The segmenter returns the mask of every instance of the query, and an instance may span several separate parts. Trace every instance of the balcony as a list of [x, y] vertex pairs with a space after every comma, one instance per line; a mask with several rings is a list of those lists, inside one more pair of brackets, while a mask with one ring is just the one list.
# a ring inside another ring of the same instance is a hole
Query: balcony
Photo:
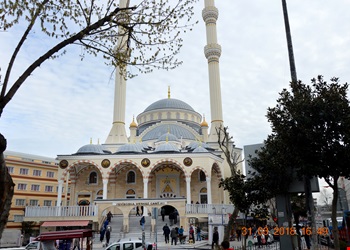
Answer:
[[[59, 206], [61, 207], [53, 206], [27, 206], [25, 210], [25, 214], [24, 221], [34, 221], [73, 220], [87, 220], [98, 221], [98, 205], [91, 205], [89, 206]], [[232, 213], [235, 207], [231, 204], [186, 204], [186, 216], [197, 216], [201, 217], [206, 216], [209, 214], [225, 214]]]

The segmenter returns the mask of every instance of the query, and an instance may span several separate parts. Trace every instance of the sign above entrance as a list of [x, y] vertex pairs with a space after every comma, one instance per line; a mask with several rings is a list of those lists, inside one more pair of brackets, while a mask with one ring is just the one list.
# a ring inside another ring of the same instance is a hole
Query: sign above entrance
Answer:
[[167, 203], [167, 201], [151, 201], [147, 202], [149, 201], [139, 202], [135, 202], [129, 201], [131, 202], [112, 202], [112, 205], [125, 206], [131, 206], [129, 205], [139, 206], [156, 205], [166, 205]]

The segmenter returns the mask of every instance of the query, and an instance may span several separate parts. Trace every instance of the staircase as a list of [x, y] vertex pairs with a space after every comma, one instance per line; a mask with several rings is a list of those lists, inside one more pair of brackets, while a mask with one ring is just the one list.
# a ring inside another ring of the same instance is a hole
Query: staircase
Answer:
[[[117, 241], [118, 239], [127, 238], [142, 238], [142, 229], [139, 222], [141, 218], [140, 216], [131, 215], [129, 218], [129, 232], [125, 233], [123, 229], [123, 216], [114, 216], [111, 220], [109, 225], [112, 229], [110, 243]], [[170, 226], [169, 221], [166, 215], [164, 223], [160, 215], [156, 221], [156, 233], [152, 232], [151, 220], [151, 216], [145, 217], [146, 221], [145, 226], [145, 242], [164, 242], [163, 230], [163, 226], [167, 223], [170, 228], [176, 227], [180, 227], [179, 220], [176, 225]]]

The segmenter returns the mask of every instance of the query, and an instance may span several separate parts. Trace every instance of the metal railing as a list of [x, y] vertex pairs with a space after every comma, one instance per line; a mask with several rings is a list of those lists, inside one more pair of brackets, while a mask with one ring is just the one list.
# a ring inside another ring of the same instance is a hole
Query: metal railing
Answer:
[[[25, 210], [25, 217], [55, 217], [59, 216], [70, 217], [74, 217], [97, 216], [98, 209], [97, 205], [92, 205], [88, 206], [31, 206], [27, 206]], [[186, 204], [186, 214], [223, 214], [232, 213], [234, 209], [233, 205], [215, 204]]]
[[98, 209], [96, 205], [92, 205], [93, 206], [40, 206], [30, 206], [26, 207], [25, 212], [25, 216], [28, 217], [55, 217], [59, 216], [70, 217], [93, 216], [97, 215], [97, 213]]
[[186, 204], [186, 214], [222, 214], [233, 213], [234, 207], [232, 204]]

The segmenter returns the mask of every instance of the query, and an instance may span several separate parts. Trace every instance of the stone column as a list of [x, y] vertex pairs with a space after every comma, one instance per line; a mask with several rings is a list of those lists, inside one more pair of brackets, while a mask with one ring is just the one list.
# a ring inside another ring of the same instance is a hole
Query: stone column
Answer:
[[57, 201], [57, 205], [58, 207], [61, 206], [62, 200], [62, 192], [63, 184], [63, 180], [59, 180], [58, 182], [58, 186]]
[[211, 179], [210, 177], [206, 177], [207, 187], [207, 200], [208, 204], [212, 204], [211, 184]]
[[108, 183], [108, 179], [103, 179], [103, 199], [107, 199], [107, 195], [108, 189], [107, 191]]
[[187, 204], [191, 204], [191, 179], [190, 177], [186, 177], [186, 192]]

